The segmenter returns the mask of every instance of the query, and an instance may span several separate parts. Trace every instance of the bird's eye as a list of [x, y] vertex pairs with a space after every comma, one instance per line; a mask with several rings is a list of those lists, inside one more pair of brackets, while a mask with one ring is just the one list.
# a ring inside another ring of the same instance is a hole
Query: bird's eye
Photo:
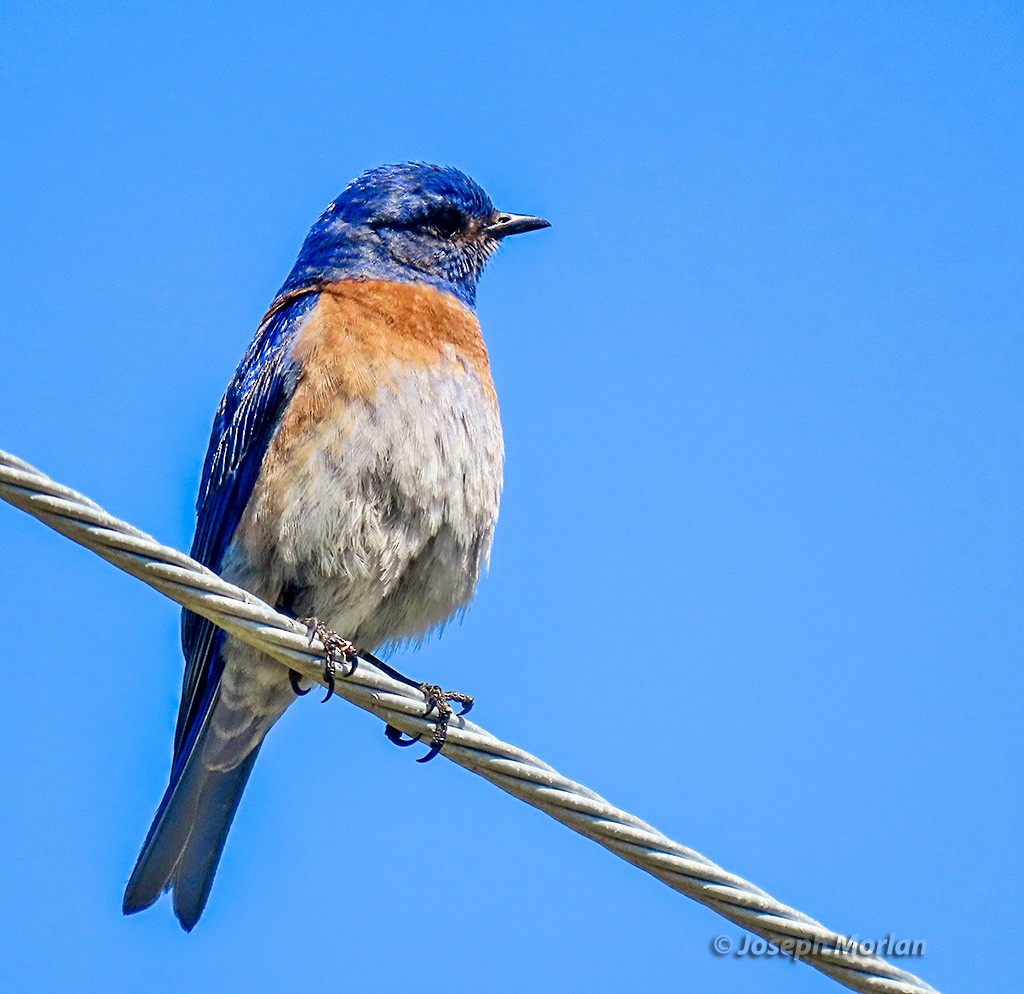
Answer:
[[442, 238], [450, 238], [463, 228], [464, 220], [460, 212], [453, 208], [447, 207], [439, 210], [430, 216], [430, 227], [436, 231]]

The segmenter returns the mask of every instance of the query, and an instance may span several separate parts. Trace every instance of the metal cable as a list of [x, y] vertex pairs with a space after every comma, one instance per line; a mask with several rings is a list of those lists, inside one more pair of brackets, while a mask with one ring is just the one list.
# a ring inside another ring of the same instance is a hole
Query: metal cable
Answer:
[[[479, 775], [736, 924], [777, 945], [805, 940], [798, 957], [850, 989], [879, 994], [917, 994], [936, 991], [928, 984], [774, 898], [696, 852], [676, 842], [526, 752], [501, 741], [465, 718], [453, 718], [442, 756]], [[309, 645], [306, 628], [192, 560], [111, 515], [89, 499], [57, 483], [16, 457], [0, 451], [0, 497], [179, 603], [309, 679], [324, 683], [324, 650], [318, 640]], [[420, 691], [395, 680], [361, 657], [353, 676], [337, 679], [336, 694], [411, 735], [421, 735], [429, 743], [434, 724], [425, 717], [426, 699]]]

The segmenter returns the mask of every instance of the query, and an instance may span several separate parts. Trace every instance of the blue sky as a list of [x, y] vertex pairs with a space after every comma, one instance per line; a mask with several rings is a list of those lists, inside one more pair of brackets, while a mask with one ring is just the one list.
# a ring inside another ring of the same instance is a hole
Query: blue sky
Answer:
[[[259, 5], [258, 11], [6, 3], [0, 17], [0, 211], [5, 338], [0, 444], [170, 544], [188, 548], [198, 475], [213, 411], [234, 366], [313, 220], [352, 176], [377, 163], [414, 158], [458, 165], [480, 181], [503, 209], [549, 216], [554, 227], [506, 246], [484, 276], [478, 301], [502, 405], [508, 454], [505, 494], [490, 573], [467, 619], [400, 665], [476, 695], [478, 721], [789, 903], [845, 933], [926, 940], [926, 956], [903, 964], [943, 990], [1019, 990], [1019, 916], [1002, 897], [1021, 882], [1022, 397], [1021, 8], [1012, 3], [565, 5], [525, 1], [500, 12], [481, 4]], [[126, 921], [120, 895], [165, 783], [181, 669], [173, 605], [12, 509], [0, 507], [0, 651], [8, 676], [1, 699], [0, 988], [39, 991], [338, 991], [466, 984], [482, 990], [820, 992], [839, 988], [803, 965], [712, 957], [711, 938], [739, 930], [446, 762], [420, 767], [384, 741], [378, 723], [342, 703], [299, 702], [271, 735], [241, 806], [205, 917], [192, 935], [180, 933], [167, 902]]]

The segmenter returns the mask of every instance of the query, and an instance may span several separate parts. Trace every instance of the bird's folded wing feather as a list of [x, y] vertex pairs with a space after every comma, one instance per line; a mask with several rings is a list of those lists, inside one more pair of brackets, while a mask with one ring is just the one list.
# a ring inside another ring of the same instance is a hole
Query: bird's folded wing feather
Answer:
[[[256, 482], [264, 456], [298, 379], [298, 370], [291, 356], [291, 347], [299, 327], [315, 305], [318, 294], [313, 290], [281, 298], [272, 306], [237, 369], [216, 414], [197, 499], [197, 526], [190, 555], [217, 573]], [[208, 710], [223, 669], [220, 649], [225, 633], [205, 619], [187, 610], [182, 615], [182, 645], [187, 662], [175, 736], [175, 763], [183, 762]]]

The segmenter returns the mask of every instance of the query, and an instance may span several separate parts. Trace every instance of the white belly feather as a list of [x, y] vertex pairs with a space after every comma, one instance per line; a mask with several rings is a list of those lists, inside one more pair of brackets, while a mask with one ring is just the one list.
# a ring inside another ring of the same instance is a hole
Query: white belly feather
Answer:
[[339, 399], [312, 438], [297, 446], [270, 481], [260, 477], [238, 533], [226, 556], [224, 574], [257, 594], [273, 600], [289, 584], [302, 589], [294, 607], [299, 614], [313, 615], [364, 649], [423, 636], [468, 604], [489, 554], [501, 491], [503, 447], [499, 416], [491, 395], [471, 366], [450, 353], [439, 366], [396, 372], [393, 385], [381, 388], [374, 402]]

